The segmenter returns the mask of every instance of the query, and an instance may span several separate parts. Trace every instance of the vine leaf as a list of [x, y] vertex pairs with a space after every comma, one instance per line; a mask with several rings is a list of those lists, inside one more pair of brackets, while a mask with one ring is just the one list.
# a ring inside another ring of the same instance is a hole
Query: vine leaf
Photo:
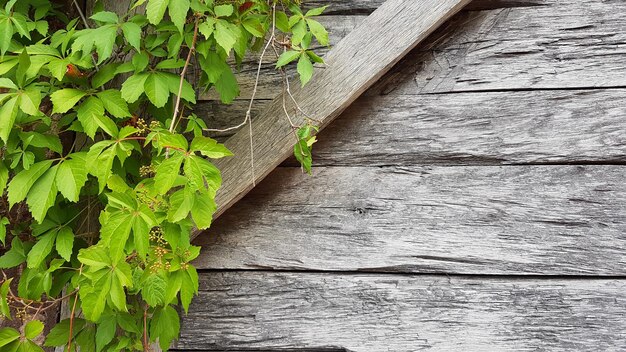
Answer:
[[55, 92], [50, 95], [53, 105], [53, 113], [64, 113], [68, 111], [73, 107], [74, 107], [79, 100], [87, 94], [81, 90], [70, 88], [65, 88]]
[[171, 19], [175, 26], [178, 28], [179, 32], [183, 32], [183, 30], [187, 15], [190, 5], [190, 0], [169, 0], [169, 6], [168, 4], [169, 14]]
[[168, 84], [167, 78], [157, 72], [155, 73], [149, 74], [145, 81], [144, 86], [145, 91], [146, 95], [151, 102], [157, 107], [163, 107], [167, 102], [169, 98], [170, 92]]
[[27, 197], [27, 203], [34, 219], [41, 224], [49, 208], [53, 206], [55, 203], [58, 190], [55, 181], [58, 168], [58, 164], [49, 169], [39, 178], [37, 180], [29, 191]]
[[168, 306], [157, 309], [150, 324], [150, 336], [152, 341], [154, 341], [158, 338], [161, 349], [166, 350], [168, 349], [172, 341], [178, 337], [180, 326], [180, 322], [178, 314], [175, 309], [168, 305]]
[[49, 169], [53, 162], [52, 160], [45, 160], [34, 164], [27, 170], [23, 170], [14, 177], [9, 184], [8, 191], [8, 199], [11, 207], [15, 204], [25, 199], [30, 190], [35, 182]]
[[122, 118], [129, 117], [132, 115], [129, 111], [127, 102], [123, 99], [120, 90], [109, 89], [97, 93], [97, 95], [100, 99], [102, 103], [105, 110], [113, 116], [117, 118]]
[[15, 96], [4, 103], [0, 108], [0, 137], [5, 144], [8, 143], [8, 139], [18, 113], [19, 96]]
[[83, 152], [79, 153], [75, 153], [71, 154], [71, 159], [67, 159], [60, 163], [59, 166], [56, 177], [56, 184], [60, 193], [67, 199], [73, 202], [78, 202], [81, 188], [82, 189], [87, 180], [86, 155], [88, 153]]
[[162, 20], [168, 5], [169, 0], [149, 0], [146, 9], [147, 18], [151, 24], [158, 24]]
[[66, 226], [60, 229], [57, 235], [56, 240], [56, 249], [60, 256], [65, 260], [69, 262], [73, 251], [74, 235], [72, 229]]

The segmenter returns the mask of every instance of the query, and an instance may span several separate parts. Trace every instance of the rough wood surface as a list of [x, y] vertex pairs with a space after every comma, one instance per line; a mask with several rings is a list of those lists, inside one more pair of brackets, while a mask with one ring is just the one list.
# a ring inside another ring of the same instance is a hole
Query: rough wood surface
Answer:
[[[467, 12], [460, 14], [434, 34], [427, 42], [398, 65], [387, 81], [383, 80], [369, 93], [378, 94], [388, 92], [394, 89], [406, 94], [486, 90], [588, 88], [626, 86], [626, 67], [623, 63], [623, 58], [626, 53], [626, 18], [621, 14], [626, 13], [626, 1], [571, 0], [561, 1], [528, 1], [531, 6], [482, 11]], [[401, 77], [403, 84], [396, 84], [393, 77]], [[414, 78], [406, 81], [407, 76]]]
[[201, 269], [264, 269], [419, 272], [473, 274], [626, 275], [626, 185], [623, 181], [625, 168], [621, 166], [523, 166], [483, 167], [318, 167], [311, 178], [296, 168], [279, 168], [252, 193], [219, 219], [210, 230], [195, 241], [204, 246], [203, 255], [194, 262]]
[[[394, 68], [393, 72], [366, 94], [383, 94], [395, 89], [409, 94], [474, 90], [552, 89], [565, 88], [626, 86], [626, 70], [622, 59], [626, 54], [626, 17], [621, 15], [626, 12], [626, 1], [575, 0], [520, 0], [516, 1], [473, 1], [467, 8], [482, 11], [464, 11], [448, 22]], [[274, 68], [269, 65], [264, 70], [260, 84], [264, 89], [259, 91], [257, 98], [272, 99], [280, 89], [280, 81], [272, 72]], [[249, 99], [254, 80], [252, 69], [239, 74], [242, 90], [241, 99]], [[398, 85], [397, 78], [401, 79], [404, 84]], [[354, 5], [349, 1], [346, 6]]]
[[201, 292], [192, 305], [189, 315], [182, 319], [182, 335], [177, 347], [184, 350], [307, 351], [352, 351], [365, 352], [384, 351], [405, 352], [422, 350], [443, 351], [618, 351], [626, 349], [626, 295], [626, 282], [621, 280], [508, 279], [476, 277], [409, 276], [391, 275], [300, 273], [205, 273], [201, 275]]
[[[431, 164], [480, 165], [535, 163], [626, 163], [626, 105], [623, 99], [626, 95], [625, 89], [606, 89], [602, 90], [462, 93], [434, 95], [401, 95], [393, 92], [386, 96], [360, 97], [326, 130], [321, 133], [314, 148], [314, 164], [318, 166], [363, 166]], [[247, 104], [241, 101], [229, 106], [206, 102], [200, 103], [195, 110], [199, 115], [210, 116], [207, 121], [214, 125], [234, 125], [243, 120]], [[268, 105], [268, 101], [258, 101], [254, 106], [258, 112]], [[288, 165], [296, 166], [296, 160], [290, 160]], [[216, 135], [222, 139], [226, 135]]]
[[[408, 52], [466, 4], [470, 0], [431, 0], [416, 2], [412, 0], [388, 0], [343, 40], [326, 56], [327, 68], [317, 72], [305, 89], [298, 89], [297, 85], [293, 93], [302, 108], [321, 122], [322, 128], [335, 118], [384, 74]], [[255, 135], [253, 139], [254, 159], [255, 168], [251, 168], [250, 139], [247, 129], [241, 130], [226, 142], [227, 147], [234, 153], [234, 157], [222, 159], [217, 165], [222, 170], [224, 183], [216, 199], [218, 206], [217, 216], [237, 201], [281, 162], [293, 152], [294, 139], [293, 132], [282, 113], [282, 99], [276, 99], [261, 116], [254, 121], [252, 129]]]

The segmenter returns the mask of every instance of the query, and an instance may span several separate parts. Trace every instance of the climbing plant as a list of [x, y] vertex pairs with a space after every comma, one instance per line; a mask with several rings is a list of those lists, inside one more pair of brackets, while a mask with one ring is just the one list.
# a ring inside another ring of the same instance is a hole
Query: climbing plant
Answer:
[[[3, 279], [0, 289], [0, 313], [7, 319], [16, 319], [24, 323], [0, 329], [0, 351], [41, 351], [43, 346], [64, 346], [67, 351], [149, 350], [154, 341], [166, 350], [179, 333], [179, 314], [187, 312], [194, 295], [198, 293], [198, 274], [191, 263], [201, 250], [190, 243], [190, 234], [196, 229], [208, 229], [216, 208], [215, 197], [222, 182], [220, 172], [210, 160], [232, 156], [228, 148], [207, 136], [207, 122], [192, 113], [198, 95], [213, 89], [225, 104], [233, 101], [240, 93], [234, 72], [247, 56], [258, 57], [257, 82], [265, 58], [273, 57], [286, 85], [289, 78], [284, 67], [294, 64], [303, 85], [313, 76], [313, 64], [324, 61], [310, 49], [318, 45], [328, 45], [328, 31], [315, 19], [325, 8], [302, 11], [298, 0], [137, 0], [130, 3], [127, 13], [108, 12], [97, 2], [92, 13], [84, 14], [75, 0], [77, 18], [67, 18], [70, 9], [47, 0], [0, 0], [0, 188], [2, 192], [0, 212], [0, 241], [3, 247], [0, 263]], [[312, 120], [297, 127], [287, 115], [294, 128], [294, 152], [306, 171], [310, 171], [314, 128]], [[70, 316], [45, 328], [42, 316], [58, 308], [65, 301]], [[251, 123], [248, 109], [244, 122]]]

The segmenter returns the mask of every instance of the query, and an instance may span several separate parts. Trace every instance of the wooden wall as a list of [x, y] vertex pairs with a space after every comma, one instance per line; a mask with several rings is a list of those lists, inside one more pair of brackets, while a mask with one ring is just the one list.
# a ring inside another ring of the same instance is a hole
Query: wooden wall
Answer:
[[[222, 216], [209, 232], [196, 240], [205, 247], [198, 261], [201, 291], [182, 323], [182, 336], [175, 348], [187, 351], [407, 351], [426, 349], [441, 351], [577, 351], [590, 350], [616, 351], [626, 349], [626, 185], [626, 2], [593, 0], [483, 0], [474, 2], [408, 56], [319, 136], [313, 177], [303, 175], [291, 160], [275, 171], [257, 189]], [[383, 1], [369, 0], [334, 0], [325, 19], [336, 42]], [[244, 99], [250, 93], [244, 86], [242, 99], [226, 109], [208, 100], [196, 109], [211, 125], [224, 126], [243, 119]], [[268, 64], [258, 110], [279, 91]], [[241, 80], [250, 82], [251, 75], [244, 70]]]

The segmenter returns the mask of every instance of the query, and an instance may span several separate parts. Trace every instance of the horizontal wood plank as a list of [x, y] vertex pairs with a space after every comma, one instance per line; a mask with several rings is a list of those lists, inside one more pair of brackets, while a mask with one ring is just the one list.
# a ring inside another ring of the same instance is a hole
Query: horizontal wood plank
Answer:
[[176, 348], [187, 350], [344, 351], [372, 352], [377, 351], [404, 352], [422, 350], [445, 351], [617, 351], [626, 349], [624, 334], [626, 330], [626, 280], [553, 280], [424, 276], [375, 275], [361, 274], [346, 275], [334, 274], [250, 273], [226, 273], [202, 273], [200, 279], [200, 296], [193, 302], [188, 315], [182, 317], [182, 334]]
[[[626, 86], [626, 69], [623, 64], [623, 58], [626, 54], [626, 19], [622, 14], [626, 12], [626, 1], [574, 0], [511, 0], [507, 1], [473, 1], [467, 8], [481, 11], [464, 11], [449, 21], [410, 54], [388, 75], [366, 94], [370, 95], [385, 94], [396, 89], [406, 94], [439, 93], [458, 91], [573, 88]], [[280, 79], [270, 64], [264, 68], [257, 98], [273, 99], [280, 91]], [[241, 99], [250, 99], [256, 71], [251, 67], [238, 75], [242, 90]], [[330, 16], [327, 23], [331, 33], [341, 26], [340, 18], [347, 18], [351, 16]], [[349, 27], [344, 26], [337, 38]]]
[[371, 271], [414, 273], [592, 275], [609, 276], [626, 274], [626, 185], [623, 181], [626, 166], [523, 166], [483, 167], [316, 167], [311, 178], [296, 168], [279, 168], [252, 193], [224, 215], [195, 242], [204, 246], [203, 255], [194, 262], [201, 269], [261, 269]]
[[[626, 13], [626, 1], [572, 0], [534, 1], [538, 6], [517, 7], [484, 11], [463, 12], [434, 34], [421, 46], [410, 54], [390, 74], [368, 93], [373, 94], [384, 94], [394, 90], [407, 94], [439, 93], [465, 91], [496, 90], [619, 87], [626, 86], [626, 68], [622, 59], [626, 53], [626, 18], [621, 14]], [[413, 80], [404, 79], [409, 75]]]
[[[362, 166], [438, 164], [486, 165], [540, 163], [626, 163], [626, 106], [623, 102], [626, 89], [603, 90], [464, 93], [420, 96], [392, 93], [384, 96], [360, 97], [333, 123], [332, 127], [319, 134], [314, 150], [314, 164], [318, 166]], [[210, 124], [234, 125], [240, 123], [245, 115], [246, 103], [238, 102], [227, 107], [204, 101], [197, 108], [198, 113], [211, 116]], [[268, 105], [268, 101], [258, 101], [253, 105], [258, 112]], [[297, 166], [297, 161], [291, 160], [288, 165]]]
[[[293, 96], [303, 109], [319, 120], [322, 128], [326, 126], [390, 69], [405, 55], [438, 27], [462, 8], [470, 0], [431, 0], [416, 2], [409, 0], [387, 0], [380, 8], [373, 13], [354, 31], [349, 34], [326, 56], [327, 68], [315, 73], [310, 83], [303, 90], [297, 86], [293, 88]], [[238, 200], [292, 153], [295, 142], [292, 128], [283, 114], [283, 99], [275, 99], [263, 114], [253, 121], [251, 128], [254, 134], [252, 141], [247, 128], [238, 132], [224, 144], [234, 153], [234, 157], [222, 159], [215, 165], [222, 170], [224, 182], [216, 198], [218, 207], [216, 217]], [[297, 124], [303, 121], [303, 116], [293, 116]], [[255, 154], [250, 154], [251, 144]], [[293, 106], [288, 105], [289, 111], [293, 111]]]

